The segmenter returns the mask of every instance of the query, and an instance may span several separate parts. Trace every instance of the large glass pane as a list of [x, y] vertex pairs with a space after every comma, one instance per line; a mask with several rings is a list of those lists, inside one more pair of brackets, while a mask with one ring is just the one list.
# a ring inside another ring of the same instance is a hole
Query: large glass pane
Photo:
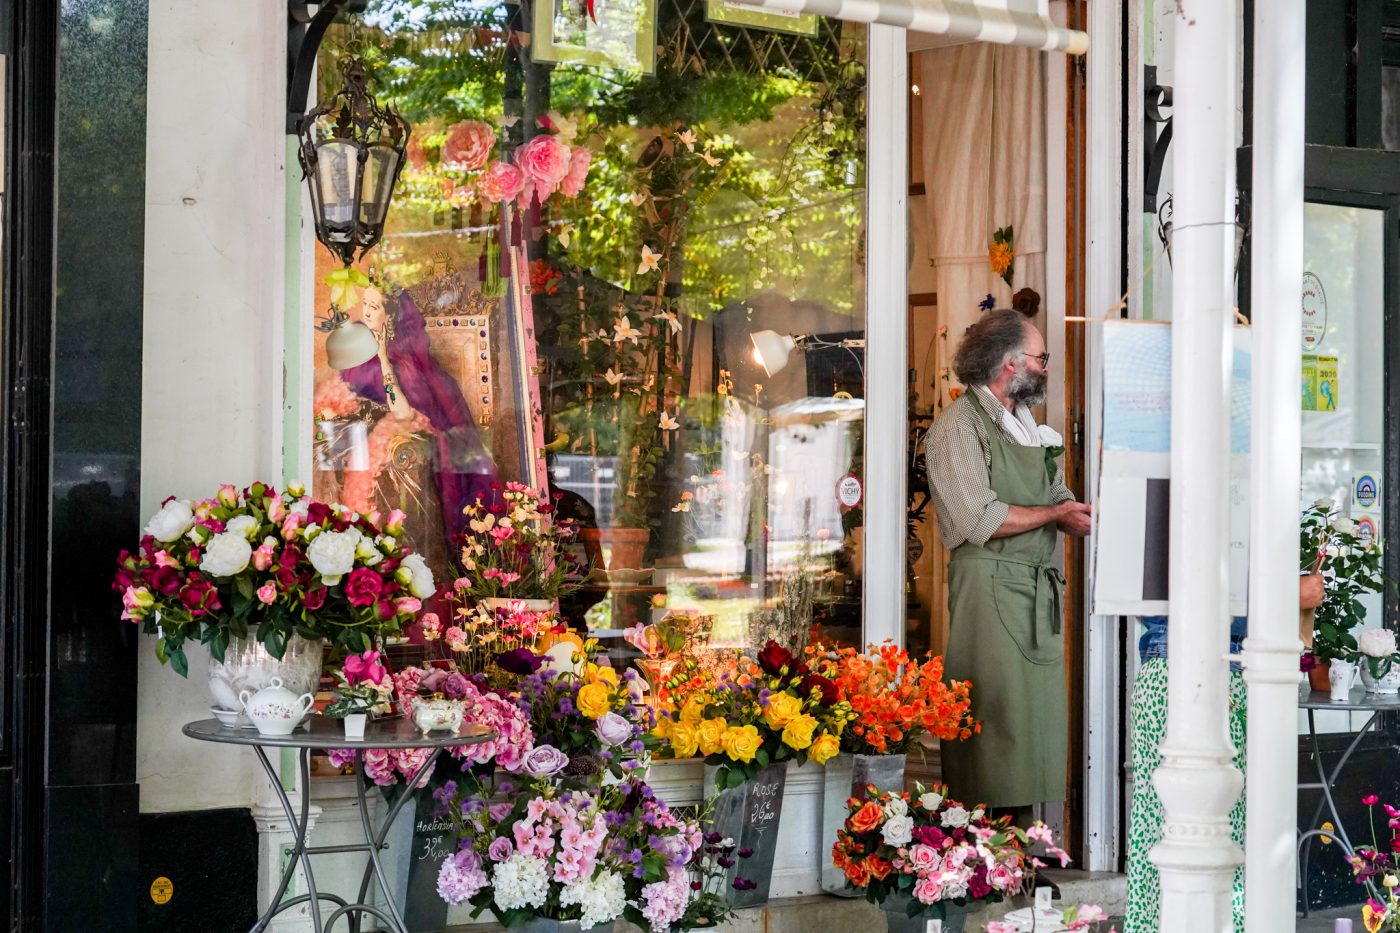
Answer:
[[[454, 535], [467, 527], [461, 509], [510, 480], [550, 490], [562, 511], [584, 525], [582, 552], [594, 568], [583, 589], [562, 604], [573, 625], [616, 640], [623, 628], [670, 608], [712, 616], [711, 645], [750, 645], [772, 636], [800, 648], [818, 625], [830, 640], [860, 642], [860, 489], [861, 461], [864, 415], [864, 27], [825, 19], [749, 14], [742, 26], [723, 23], [723, 5], [695, 0], [639, 2], [625, 24], [599, 6], [595, 25], [581, 3], [555, 3], [537, 23], [524, 22], [516, 5], [471, 3], [419, 4], [384, 1], [370, 5], [357, 47], [370, 57], [371, 90], [413, 123], [413, 137], [382, 241], [363, 264], [375, 286], [341, 301], [351, 324], [366, 324], [379, 345], [374, 359], [347, 370], [332, 369], [325, 342], [343, 326], [327, 317], [335, 259], [317, 247], [316, 493], [361, 508], [404, 509], [414, 545], [449, 579], [463, 572]], [[322, 50], [321, 80], [333, 81], [350, 37], [334, 32]], [[758, 365], [752, 337], [773, 330], [787, 352]]]

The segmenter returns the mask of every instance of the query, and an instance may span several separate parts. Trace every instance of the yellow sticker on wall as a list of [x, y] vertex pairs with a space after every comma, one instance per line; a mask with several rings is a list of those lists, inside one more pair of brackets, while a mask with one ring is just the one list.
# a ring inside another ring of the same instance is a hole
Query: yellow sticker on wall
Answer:
[[150, 896], [153, 902], [158, 905], [163, 905], [169, 902], [173, 896], [173, 884], [170, 879], [164, 876], [160, 876], [153, 880], [150, 886]]

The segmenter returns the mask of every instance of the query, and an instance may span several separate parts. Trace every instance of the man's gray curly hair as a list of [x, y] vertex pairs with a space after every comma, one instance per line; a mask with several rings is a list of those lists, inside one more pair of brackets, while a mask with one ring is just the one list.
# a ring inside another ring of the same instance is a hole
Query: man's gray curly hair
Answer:
[[953, 371], [958, 380], [967, 386], [985, 385], [995, 379], [1002, 366], [1026, 344], [1026, 317], [1013, 309], [996, 309], [988, 312], [966, 330], [953, 361]]

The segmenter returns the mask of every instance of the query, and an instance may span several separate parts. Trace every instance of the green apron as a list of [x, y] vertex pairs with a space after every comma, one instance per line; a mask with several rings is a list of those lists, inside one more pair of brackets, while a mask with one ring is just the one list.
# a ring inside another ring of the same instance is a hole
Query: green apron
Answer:
[[[949, 566], [950, 636], [944, 659], [948, 678], [971, 681], [972, 714], [982, 722], [982, 731], [965, 741], [941, 743], [942, 772], [953, 799], [997, 807], [1011, 807], [1066, 798], [1067, 702], [1061, 623], [1061, 590], [1064, 578], [1052, 562], [1057, 536], [1055, 524], [1016, 535], [989, 540], [983, 547], [966, 542], [953, 551]], [[1043, 447], [1019, 445], [1005, 438], [975, 393], [968, 392], [965, 404], [974, 405], [985, 422], [990, 451], [990, 486], [999, 501], [1020, 506], [1051, 505], [1051, 487]]]

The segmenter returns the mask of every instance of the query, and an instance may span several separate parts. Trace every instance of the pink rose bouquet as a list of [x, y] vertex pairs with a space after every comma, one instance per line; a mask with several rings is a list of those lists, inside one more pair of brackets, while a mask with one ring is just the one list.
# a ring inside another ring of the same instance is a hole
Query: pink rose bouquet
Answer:
[[183, 646], [190, 638], [207, 645], [213, 657], [221, 662], [231, 634], [246, 638], [251, 626], [257, 626], [257, 637], [274, 657], [281, 657], [291, 634], [326, 639], [342, 654], [365, 652], [383, 637], [395, 635], [412, 623], [437, 586], [422, 556], [401, 545], [403, 512], [358, 514], [345, 506], [314, 501], [298, 486], [281, 493], [259, 481], [240, 491], [232, 485], [222, 486], [214, 497], [195, 501], [168, 498], [147, 524], [137, 552], [121, 551], [112, 588], [122, 597], [122, 618], [141, 625], [146, 634], [158, 635], [156, 656], [185, 676], [189, 667]]

